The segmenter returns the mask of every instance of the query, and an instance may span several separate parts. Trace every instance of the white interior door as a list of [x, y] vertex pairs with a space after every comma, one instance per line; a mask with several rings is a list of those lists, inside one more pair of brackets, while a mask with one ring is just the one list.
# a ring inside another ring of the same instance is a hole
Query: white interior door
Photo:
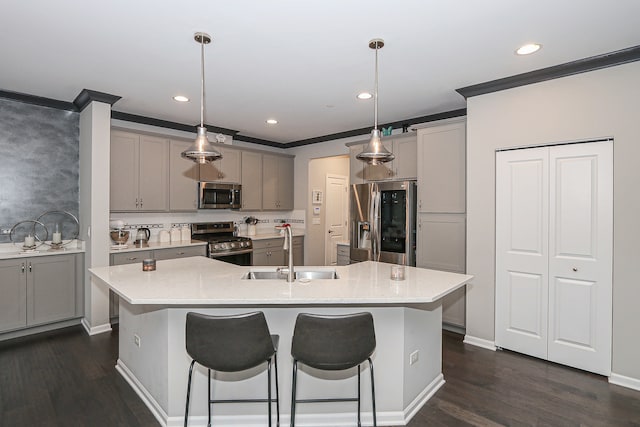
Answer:
[[496, 158], [496, 346], [505, 348], [542, 358], [547, 358], [548, 286], [548, 148], [533, 149], [498, 152]]
[[609, 376], [611, 367], [612, 293], [613, 181], [613, 142], [558, 146], [550, 150], [550, 185], [549, 297], [549, 327], [548, 360]]
[[348, 241], [347, 232], [348, 210], [348, 177], [344, 176], [327, 174], [326, 179], [325, 191], [326, 195], [325, 230], [325, 265], [337, 265], [337, 242]]
[[613, 145], [610, 141], [498, 152], [496, 162], [496, 345], [578, 368], [606, 375], [610, 374], [611, 359], [612, 295], [612, 247], [613, 225], [612, 207]]

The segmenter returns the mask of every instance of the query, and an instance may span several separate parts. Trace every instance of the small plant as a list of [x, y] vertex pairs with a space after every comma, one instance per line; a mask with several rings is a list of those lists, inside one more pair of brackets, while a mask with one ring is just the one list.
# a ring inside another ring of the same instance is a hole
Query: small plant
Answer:
[[246, 224], [255, 225], [257, 224], [259, 220], [255, 217], [253, 216], [249, 216], [244, 218], [244, 221]]

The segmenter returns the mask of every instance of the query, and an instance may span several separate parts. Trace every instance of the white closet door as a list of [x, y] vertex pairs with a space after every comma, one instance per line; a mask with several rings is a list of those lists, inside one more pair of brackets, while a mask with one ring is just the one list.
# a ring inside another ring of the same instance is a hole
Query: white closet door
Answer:
[[496, 345], [505, 348], [608, 376], [611, 368], [613, 192], [613, 145], [610, 141], [499, 152], [496, 156]]
[[549, 299], [549, 333], [548, 360], [609, 376], [611, 369], [612, 292], [613, 181], [613, 142], [601, 142], [553, 147], [550, 151], [550, 184]]
[[547, 358], [548, 283], [548, 147], [500, 152], [496, 153], [496, 332], [495, 341], [497, 346], [542, 358]]

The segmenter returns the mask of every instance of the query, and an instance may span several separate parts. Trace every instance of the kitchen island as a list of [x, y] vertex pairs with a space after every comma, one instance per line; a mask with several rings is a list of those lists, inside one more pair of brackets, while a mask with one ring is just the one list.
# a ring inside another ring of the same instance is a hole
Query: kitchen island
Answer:
[[[220, 315], [242, 313], [259, 310], [265, 313], [271, 332], [280, 335], [278, 364], [280, 388], [281, 425], [288, 423], [291, 385], [291, 339], [296, 316], [301, 312], [336, 314], [368, 311], [373, 314], [376, 331], [377, 348], [374, 357], [378, 425], [404, 425], [443, 383], [441, 354], [441, 298], [466, 284], [472, 276], [410, 267], [406, 267], [406, 281], [390, 281], [391, 264], [367, 262], [335, 267], [297, 267], [296, 270], [320, 270], [335, 269], [339, 279], [315, 279], [305, 283], [280, 280], [248, 280], [243, 278], [248, 271], [269, 270], [265, 267], [242, 267], [202, 257], [158, 261], [156, 271], [143, 272], [140, 264], [93, 268], [89, 270], [95, 279], [118, 294], [121, 300], [118, 370], [145, 402], [163, 426], [182, 426], [189, 359], [185, 350], [184, 333], [186, 313], [190, 311]], [[338, 397], [356, 393], [355, 372], [322, 372], [304, 368], [299, 371], [299, 398]], [[353, 426], [356, 408], [354, 403], [299, 405], [296, 420], [298, 426]], [[266, 395], [266, 368], [237, 375], [218, 375], [213, 387], [215, 395], [231, 398], [246, 397], [261, 398]], [[266, 408], [260, 404], [214, 405], [214, 424], [224, 426], [251, 426], [266, 425]], [[206, 369], [198, 369], [194, 377], [189, 425], [206, 425]], [[363, 422], [371, 425], [371, 406], [367, 372], [362, 376]]]

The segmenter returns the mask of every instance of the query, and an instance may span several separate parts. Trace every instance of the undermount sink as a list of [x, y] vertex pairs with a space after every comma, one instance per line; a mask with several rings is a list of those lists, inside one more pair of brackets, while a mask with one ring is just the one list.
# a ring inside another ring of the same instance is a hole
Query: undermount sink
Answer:
[[[294, 278], [297, 279], [309, 280], [318, 279], [339, 279], [336, 271], [332, 269], [322, 270], [294, 270]], [[285, 280], [288, 274], [278, 271], [250, 271], [243, 275], [241, 279], [254, 280]]]

